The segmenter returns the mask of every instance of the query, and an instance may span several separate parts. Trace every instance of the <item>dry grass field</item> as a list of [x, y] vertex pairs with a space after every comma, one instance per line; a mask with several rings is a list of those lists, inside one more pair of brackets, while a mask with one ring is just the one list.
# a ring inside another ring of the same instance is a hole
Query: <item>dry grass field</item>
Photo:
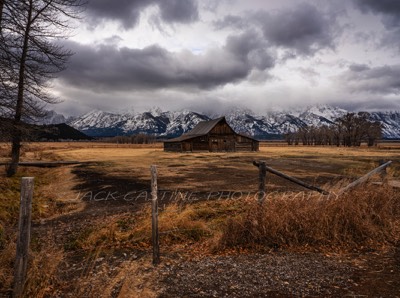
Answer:
[[[372, 148], [312, 147], [262, 143], [259, 152], [235, 153], [163, 153], [162, 144], [146, 145], [120, 145], [91, 142], [87, 143], [40, 143], [24, 144], [22, 161], [79, 161], [83, 164], [56, 168], [39, 168], [21, 167], [17, 178], [8, 178], [0, 174], [0, 296], [9, 294], [12, 278], [12, 263], [15, 247], [13, 242], [18, 208], [19, 179], [23, 176], [35, 176], [35, 188], [30, 270], [26, 293], [27, 297], [66, 297], [70, 295], [82, 297], [209, 297], [216, 296], [251, 297], [255, 295], [279, 297], [324, 296], [341, 297], [355, 295], [394, 297], [400, 292], [400, 285], [396, 277], [399, 273], [400, 195], [398, 190], [386, 182], [383, 186], [372, 184], [383, 180], [378, 174], [367, 184], [341, 196], [335, 196], [339, 189], [378, 166], [380, 161], [393, 160], [384, 182], [400, 181], [400, 147], [393, 143]], [[161, 264], [158, 268], [151, 265], [151, 230], [149, 197], [150, 165], [157, 165], [160, 206]], [[267, 197], [262, 207], [255, 201], [258, 184], [258, 169], [251, 163], [256, 160], [264, 160], [270, 167], [308, 183], [330, 191], [332, 195], [326, 196], [312, 192], [272, 174], [267, 174]], [[269, 287], [253, 285], [246, 275], [261, 274]], [[0, 144], [0, 163], [7, 160], [7, 144]], [[267, 259], [264, 265], [252, 266], [255, 256]], [[190, 287], [183, 276], [191, 276], [196, 280]], [[309, 263], [310, 272], [303, 272], [304, 262]], [[211, 280], [201, 273], [208, 270]], [[232, 276], [243, 275], [242, 282]], [[237, 260], [235, 267], [231, 267], [232, 260]], [[285, 263], [276, 264], [278, 259]]]

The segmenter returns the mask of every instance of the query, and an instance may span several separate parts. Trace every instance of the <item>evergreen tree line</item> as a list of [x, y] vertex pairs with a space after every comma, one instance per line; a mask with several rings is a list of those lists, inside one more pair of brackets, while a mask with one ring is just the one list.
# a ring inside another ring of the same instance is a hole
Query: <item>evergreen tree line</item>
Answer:
[[358, 113], [348, 113], [338, 118], [330, 125], [323, 125], [318, 127], [314, 126], [306, 126], [301, 128], [295, 132], [290, 132], [285, 135], [285, 139], [289, 145], [297, 145], [301, 143], [304, 145], [328, 145], [352, 147], [353, 146], [360, 146], [362, 142], [366, 142], [370, 146], [374, 146], [377, 140], [381, 139], [382, 135], [382, 123], [370, 121], [370, 114], [366, 112], [360, 112]]

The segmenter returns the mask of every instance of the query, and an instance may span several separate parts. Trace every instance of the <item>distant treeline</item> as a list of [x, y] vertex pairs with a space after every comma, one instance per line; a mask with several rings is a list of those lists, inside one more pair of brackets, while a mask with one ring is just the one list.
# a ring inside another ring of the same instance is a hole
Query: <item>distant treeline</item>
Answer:
[[369, 120], [370, 114], [366, 112], [361, 112], [357, 113], [349, 113], [335, 120], [333, 124], [316, 127], [317, 126], [309, 126], [301, 128], [295, 132], [288, 133], [285, 135], [285, 139], [289, 145], [297, 145], [301, 143], [304, 145], [326, 145], [345, 146], [349, 147], [354, 146], [360, 146], [362, 142], [367, 142], [368, 146], [374, 146], [377, 140], [381, 139], [382, 135], [382, 124], [378, 122], [372, 122]]
[[142, 134], [136, 134], [138, 135], [124, 136], [118, 136], [101, 139], [101, 141], [107, 142], [107, 143], [128, 144], [152, 144], [156, 142], [156, 137], [152, 135]]

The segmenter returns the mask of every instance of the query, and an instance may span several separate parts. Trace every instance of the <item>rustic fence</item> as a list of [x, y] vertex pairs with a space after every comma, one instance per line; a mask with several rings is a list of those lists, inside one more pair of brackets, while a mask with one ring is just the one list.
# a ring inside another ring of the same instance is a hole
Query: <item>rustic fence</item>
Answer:
[[[19, 219], [14, 279], [13, 297], [21, 297], [26, 281], [27, 266], [28, 266], [31, 220], [32, 202], [34, 182], [34, 178], [30, 177], [23, 177], [21, 181], [20, 212]], [[151, 176], [152, 235], [153, 263], [156, 267], [160, 262], [160, 238], [158, 218], [159, 212], [159, 191], [157, 181], [157, 167], [153, 164], [150, 168]], [[266, 186], [267, 172], [271, 173], [313, 191], [316, 191], [324, 195], [329, 195], [329, 192], [318, 187], [311, 185], [291, 176], [285, 174], [268, 166], [265, 161], [254, 161], [253, 165], [259, 169], [258, 178], [253, 178], [250, 180], [258, 180], [259, 185], [257, 194], [258, 202], [262, 205], [265, 198], [266, 191]], [[336, 195], [340, 195], [360, 184], [366, 182], [372, 175], [380, 173], [382, 178], [385, 178], [386, 169], [393, 161], [382, 162], [381, 165], [355, 181], [340, 190]]]
[[[267, 193], [266, 184], [267, 172], [271, 173], [299, 185], [307, 189], [321, 193], [322, 195], [329, 196], [331, 193], [316, 186], [311, 185], [300, 180], [283, 173], [268, 166], [267, 165], [266, 161], [253, 161], [253, 165], [259, 168], [258, 181], [258, 191], [257, 196], [259, 205], [263, 204]], [[160, 248], [158, 224], [158, 199], [157, 176], [156, 165], [151, 165], [151, 175], [152, 213], [152, 233], [153, 255], [153, 264], [156, 265], [160, 263]], [[381, 162], [380, 166], [369, 172], [360, 178], [341, 189], [334, 195], [338, 196], [348, 191], [358, 185], [367, 181], [372, 175], [380, 173], [383, 180], [386, 175], [386, 169], [393, 161]]]

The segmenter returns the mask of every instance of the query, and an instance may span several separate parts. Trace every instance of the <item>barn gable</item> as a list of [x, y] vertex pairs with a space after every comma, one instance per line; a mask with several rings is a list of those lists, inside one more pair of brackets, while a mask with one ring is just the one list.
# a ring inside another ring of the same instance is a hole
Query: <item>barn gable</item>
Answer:
[[224, 116], [213, 120], [200, 122], [190, 131], [177, 138], [165, 141], [164, 144], [164, 150], [167, 151], [183, 152], [192, 151], [207, 151], [211, 152], [228, 151], [258, 151], [259, 147], [259, 142], [253, 138], [236, 133], [229, 125]]

